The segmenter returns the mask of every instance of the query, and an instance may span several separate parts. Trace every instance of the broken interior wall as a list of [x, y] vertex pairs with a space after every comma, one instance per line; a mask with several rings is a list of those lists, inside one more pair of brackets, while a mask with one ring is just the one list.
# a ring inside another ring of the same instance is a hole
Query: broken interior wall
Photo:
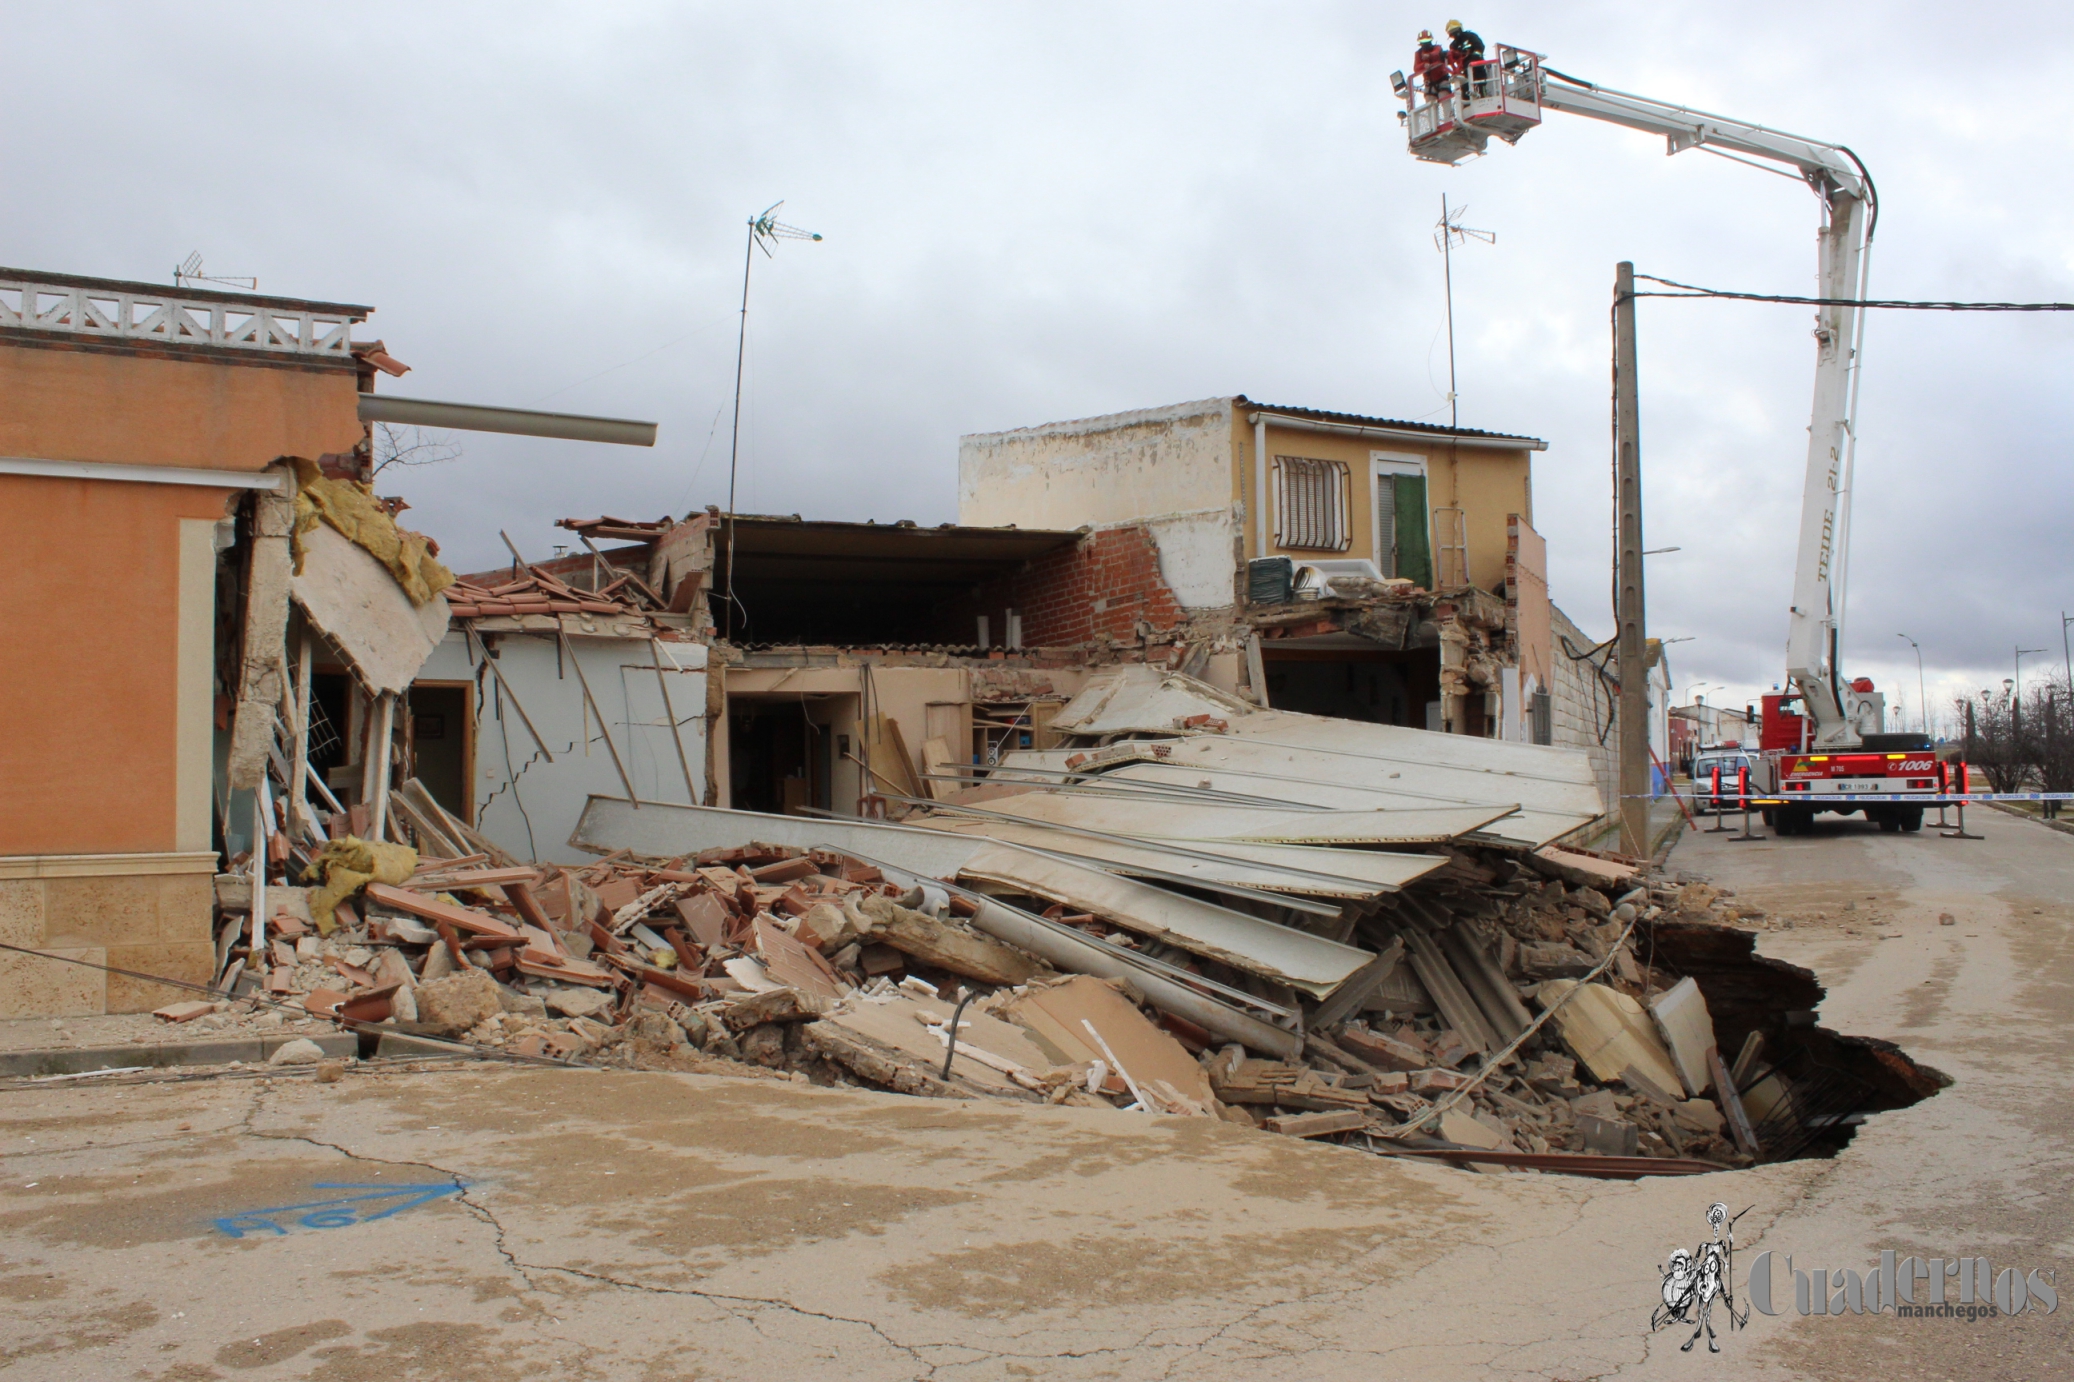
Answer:
[[[163, 484], [127, 479], [0, 473], [0, 607], [7, 608], [7, 644], [34, 659], [0, 681], [0, 722], [11, 729], [0, 757], [0, 940], [206, 984], [213, 969], [210, 878], [216, 867], [212, 764], [217, 698], [237, 690], [215, 684], [218, 562], [249, 479], [282, 456], [351, 451], [361, 440], [354, 367], [290, 354], [79, 337], [67, 326], [17, 326], [0, 343], [0, 458], [226, 472], [226, 483]], [[168, 990], [66, 964], [0, 955], [0, 1018], [146, 1010], [166, 1001]], [[144, 284], [108, 285], [147, 298], [167, 292]]]
[[[1224, 542], [1222, 566], [1201, 580], [1203, 562], [1188, 555], [1188, 541], [1178, 536], [1172, 554], [1163, 549], [1151, 524], [1131, 523], [1090, 531], [1074, 546], [1040, 556], [1014, 575], [986, 583], [942, 611], [947, 641], [976, 639], [977, 619], [987, 619], [987, 647], [1055, 647], [1106, 640], [1132, 643], [1144, 631], [1170, 631], [1188, 618], [1187, 602], [1165, 577], [1167, 567], [1194, 560], [1195, 595], [1200, 598], [1220, 592], [1229, 605], [1231, 564], [1228, 540]], [[1010, 611], [1018, 618], [1019, 639], [1011, 632]]]
[[1617, 686], [1607, 668], [1610, 651], [1587, 636], [1559, 607], [1551, 605], [1551, 744], [1585, 751], [1603, 802], [1617, 803], [1619, 791], [1617, 713]]
[[[706, 781], [706, 646], [688, 642], [667, 642], [663, 665], [696, 796], [687, 787], [648, 639], [570, 635], [565, 648], [551, 633], [486, 632], [481, 635], [509, 691], [472, 656], [464, 632], [451, 631], [419, 670], [418, 682], [467, 682], [473, 684], [474, 730], [472, 789], [476, 828], [514, 856], [549, 863], [582, 859], [566, 842], [590, 793], [627, 796], [611, 750], [615, 749], [639, 799], [685, 803], [703, 800]], [[604, 721], [604, 730], [586, 708], [583, 685], [566, 653], [576, 656]], [[528, 717], [545, 741], [551, 762], [526, 726]], [[669, 671], [672, 656], [683, 671]]]
[[[1159, 541], [1177, 543], [1177, 555], [1168, 565], [1167, 578], [1192, 608], [1230, 606], [1237, 521], [1234, 486], [1232, 399], [1214, 398], [1166, 407], [959, 438], [959, 521], [967, 525], [1072, 529], [1157, 520]], [[1212, 563], [1225, 571], [1222, 585], [1210, 574]]]
[[1506, 578], [1506, 625], [1515, 660], [1515, 675], [1505, 681], [1510, 694], [1505, 702], [1506, 732], [1499, 737], [1527, 742], [1553, 742], [1546, 735], [1537, 738], [1534, 713], [1536, 695], [1550, 692], [1553, 682], [1552, 603], [1548, 588], [1546, 539], [1523, 517], [1515, 513], [1509, 518]]
[[877, 755], [903, 755], [915, 794], [929, 796], [951, 784], [931, 785], [925, 774], [974, 763], [983, 734], [975, 734], [975, 709], [987, 720], [1025, 716], [1029, 704], [1061, 705], [1080, 689], [1089, 674], [1085, 665], [1038, 668], [1010, 666], [1008, 660], [934, 658], [938, 666], [898, 665], [857, 654], [830, 655], [847, 665], [770, 665], [783, 655], [763, 652], [750, 655], [756, 665], [725, 667], [725, 715], [712, 740], [718, 806], [783, 812], [794, 806], [810, 806], [849, 816], [877, 807], [867, 799], [911, 784], [886, 782], [863, 764], [887, 774], [889, 765]]

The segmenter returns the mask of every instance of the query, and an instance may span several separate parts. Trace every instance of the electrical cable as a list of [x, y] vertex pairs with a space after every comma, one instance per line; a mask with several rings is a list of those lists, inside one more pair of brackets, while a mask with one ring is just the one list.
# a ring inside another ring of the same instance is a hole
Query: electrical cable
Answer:
[[1636, 298], [1712, 298], [1797, 305], [1836, 306], [1876, 309], [1966, 312], [2051, 312], [2074, 311], [2074, 302], [1974, 302], [1919, 300], [1866, 300], [1755, 293], [1710, 289], [1637, 272], [1633, 277], [1680, 290], [1676, 292], [1635, 292]]

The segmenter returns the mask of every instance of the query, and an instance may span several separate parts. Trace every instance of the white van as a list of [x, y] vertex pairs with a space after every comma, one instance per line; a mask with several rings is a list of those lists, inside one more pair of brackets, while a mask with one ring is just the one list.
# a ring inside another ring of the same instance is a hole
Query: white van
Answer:
[[[1748, 790], [1752, 796], [1763, 795], [1770, 791], [1765, 775], [1769, 766], [1767, 760], [1756, 752], [1739, 749], [1712, 749], [1700, 751], [1694, 758], [1692, 772], [1692, 804], [1696, 811], [1729, 812], [1741, 809], [1738, 793], [1741, 772], [1748, 769]], [[1719, 768], [1719, 797], [1714, 792], [1714, 773]]]

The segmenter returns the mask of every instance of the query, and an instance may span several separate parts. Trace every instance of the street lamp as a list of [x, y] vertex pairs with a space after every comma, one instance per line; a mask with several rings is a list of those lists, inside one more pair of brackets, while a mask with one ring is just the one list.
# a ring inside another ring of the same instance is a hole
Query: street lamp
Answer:
[[2015, 689], [2012, 694], [2020, 694], [2020, 682], [2021, 676], [2020, 663], [2023, 656], [2041, 653], [2048, 651], [2035, 649], [2029, 650], [2023, 649], [2019, 646], [2015, 646], [2014, 653], [2014, 664], [2015, 676], [2012, 682]]
[[1661, 548], [1645, 550], [1641, 555], [1645, 556], [1672, 553], [1682, 551], [1682, 547], [1678, 546], [1669, 546]]
[[1919, 643], [1911, 637], [1903, 633], [1897, 635], [1910, 643], [1915, 652], [1918, 663], [1919, 677], [1919, 706], [1925, 735], [1929, 733], [1927, 721], [1927, 700], [1924, 689], [1923, 667]]
[[2070, 694], [2074, 694], [2074, 652], [2069, 652], [2068, 633], [2068, 625], [2074, 622], [2074, 616], [2069, 616], [2063, 610], [2062, 619], [2063, 645], [2063, 657], [2070, 690]]
[[2048, 650], [2023, 650], [2019, 644], [2015, 646], [2014, 669], [2016, 674], [2012, 682], [2011, 701], [2011, 739], [2013, 748], [2020, 737], [2020, 682], [2021, 674], [2020, 665], [2022, 656], [2045, 652]]

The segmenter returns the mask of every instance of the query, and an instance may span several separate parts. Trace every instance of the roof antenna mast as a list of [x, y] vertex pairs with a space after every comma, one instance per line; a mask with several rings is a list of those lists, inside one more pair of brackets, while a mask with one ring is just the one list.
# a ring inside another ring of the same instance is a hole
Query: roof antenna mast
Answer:
[[737, 475], [739, 451], [739, 421], [746, 337], [746, 321], [753, 254], [759, 248], [771, 258], [776, 242], [783, 240], [821, 241], [824, 236], [775, 220], [775, 213], [785, 203], [781, 200], [748, 220], [738, 336], [738, 349], [733, 401], [727, 516], [727, 554], [728, 570], [724, 637], [732, 637], [732, 622], [737, 605], [734, 590], [734, 551]]
[[1449, 398], [1451, 431], [1459, 429], [1453, 300], [1452, 296], [1451, 249], [1454, 243], [1466, 243], [1472, 239], [1495, 245], [1495, 232], [1463, 227], [1460, 221], [1467, 208], [1461, 208], [1450, 214], [1446, 194], [1442, 193], [1443, 215], [1435, 230], [1436, 244], [1443, 254], [1446, 291], [1446, 314], [1449, 357]]

